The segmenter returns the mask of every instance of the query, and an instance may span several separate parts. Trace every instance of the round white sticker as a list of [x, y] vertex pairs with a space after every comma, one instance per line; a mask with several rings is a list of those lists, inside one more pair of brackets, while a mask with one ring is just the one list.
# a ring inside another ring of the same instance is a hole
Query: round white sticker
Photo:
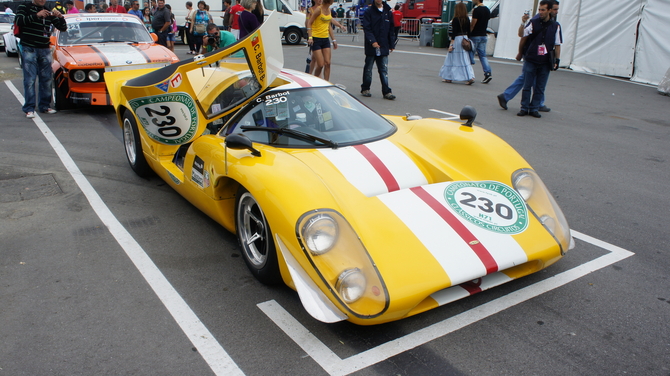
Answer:
[[136, 99], [129, 101], [130, 105], [145, 131], [151, 138], [161, 143], [172, 145], [180, 145], [191, 141], [194, 136], [197, 129], [197, 113], [194, 101], [190, 96], [184, 93], [174, 93]]
[[448, 204], [461, 217], [478, 226], [494, 232], [506, 234], [517, 234], [522, 232], [528, 227], [528, 210], [522, 197], [512, 188], [502, 183], [491, 181], [483, 181], [479, 182], [453, 182], [445, 190], [444, 194]]

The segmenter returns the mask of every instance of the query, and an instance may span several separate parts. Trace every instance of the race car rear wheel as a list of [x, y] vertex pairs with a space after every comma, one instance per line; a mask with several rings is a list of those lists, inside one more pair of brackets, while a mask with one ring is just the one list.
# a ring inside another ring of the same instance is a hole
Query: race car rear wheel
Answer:
[[273, 236], [264, 213], [257, 201], [247, 190], [242, 187], [238, 190], [235, 209], [236, 223], [236, 230], [243, 255], [245, 263], [253, 275], [262, 283], [270, 285], [280, 283], [281, 279]]
[[139, 131], [134, 117], [130, 111], [125, 111], [123, 118], [123, 140], [127, 159], [131, 167], [139, 177], [147, 177], [151, 171], [143, 153]]

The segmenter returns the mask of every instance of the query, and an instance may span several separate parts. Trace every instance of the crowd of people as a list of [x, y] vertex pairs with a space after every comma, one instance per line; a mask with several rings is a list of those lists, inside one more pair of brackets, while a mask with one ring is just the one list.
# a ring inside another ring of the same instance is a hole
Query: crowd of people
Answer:
[[[346, 27], [337, 20], [361, 17], [364, 35], [364, 61], [361, 93], [362, 97], [371, 97], [372, 67], [376, 65], [380, 80], [382, 97], [389, 100], [396, 99], [388, 82], [388, 58], [396, 45], [402, 17], [397, 5], [393, 11], [384, 0], [375, 0], [362, 14], [354, 7], [346, 12], [341, 5], [331, 10], [332, 0], [312, 0], [312, 6], [305, 10], [309, 52], [305, 72], [330, 80], [332, 52], [338, 46], [333, 32], [337, 29], [353, 33], [357, 32], [357, 22], [348, 22]], [[517, 60], [524, 60], [522, 74], [497, 98], [500, 106], [507, 111], [507, 104], [518, 92], [522, 91], [521, 108], [517, 116], [541, 117], [540, 112], [550, 112], [544, 101], [544, 92], [550, 71], [558, 69], [562, 39], [561, 26], [556, 20], [559, 4], [557, 0], [543, 0], [539, 2], [538, 14], [531, 18], [528, 13], [524, 14], [518, 32], [520, 39]], [[78, 13], [71, 0], [66, 0], [64, 7], [59, 0], [51, 11], [45, 8], [46, 0], [34, 0], [20, 6], [17, 12], [17, 24], [23, 30], [35, 29], [34, 34], [20, 39], [23, 47], [25, 102], [23, 109], [27, 117], [34, 117], [36, 104], [40, 112], [55, 113], [51, 106], [50, 74], [48, 30], [66, 28], [63, 14]], [[199, 54], [225, 47], [246, 36], [262, 24], [264, 16], [263, 4], [258, 0], [236, 0], [233, 6], [230, 0], [224, 0], [223, 26], [219, 27], [210, 13], [206, 1], [199, 0], [195, 9], [191, 1], [186, 2], [187, 13], [183, 29], [189, 48], [188, 54]], [[484, 76], [482, 83], [487, 84], [492, 80], [492, 71], [486, 56], [487, 28], [491, 13], [481, 0], [474, 0], [471, 19], [464, 3], [457, 3], [451, 25], [448, 52], [438, 75], [447, 83], [463, 82], [471, 86], [475, 81], [474, 65], [476, 53], [480, 61]], [[87, 4], [84, 12], [130, 13], [143, 21], [148, 30], [158, 35], [158, 43], [173, 50], [178, 26], [169, 4], [165, 4], [165, 0], [150, 0], [150, 4], [141, 9], [139, 0], [133, 0], [122, 5], [116, 0], [110, 0], [109, 6], [104, 0], [97, 5]], [[39, 93], [35, 93], [35, 83], [39, 76]]]

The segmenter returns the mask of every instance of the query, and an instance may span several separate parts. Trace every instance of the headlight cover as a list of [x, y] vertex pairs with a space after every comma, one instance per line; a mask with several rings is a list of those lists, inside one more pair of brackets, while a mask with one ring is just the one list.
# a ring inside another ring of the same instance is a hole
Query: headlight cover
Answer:
[[86, 79], [86, 75], [85, 71], [81, 70], [76, 70], [73, 75], [73, 79], [77, 82], [82, 82]]
[[95, 70], [91, 70], [88, 74], [88, 79], [92, 82], [97, 82], [100, 78], [100, 74], [99, 72]]
[[569, 226], [565, 217], [555, 200], [535, 171], [528, 169], [521, 169], [514, 172], [512, 176], [512, 182], [513, 186], [525, 200], [530, 210], [557, 241], [561, 248], [561, 252], [564, 253], [570, 249], [573, 244]]
[[359, 318], [374, 318], [384, 313], [389, 305], [388, 291], [378, 270], [360, 239], [349, 223], [336, 211], [329, 209], [320, 209], [310, 211], [302, 215], [296, 224], [296, 235], [305, 255], [329, 291], [341, 305], [353, 315]]

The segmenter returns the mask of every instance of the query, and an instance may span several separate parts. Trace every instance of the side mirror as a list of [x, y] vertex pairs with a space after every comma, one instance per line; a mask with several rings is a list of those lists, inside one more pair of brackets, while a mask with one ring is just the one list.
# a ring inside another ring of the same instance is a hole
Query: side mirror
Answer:
[[463, 125], [471, 127], [477, 115], [477, 114], [476, 110], [471, 106], [468, 105], [464, 106], [460, 113], [460, 119], [463, 120], [468, 120]]
[[151, 36], [153, 41], [157, 43], [158, 42], [158, 38], [157, 34], [156, 34], [152, 32], [153, 33], [150, 33]]
[[254, 148], [253, 148], [251, 140], [245, 135], [239, 133], [228, 135], [225, 139], [225, 143], [226, 147], [236, 150], [249, 150], [253, 156], [261, 156], [261, 152]]

